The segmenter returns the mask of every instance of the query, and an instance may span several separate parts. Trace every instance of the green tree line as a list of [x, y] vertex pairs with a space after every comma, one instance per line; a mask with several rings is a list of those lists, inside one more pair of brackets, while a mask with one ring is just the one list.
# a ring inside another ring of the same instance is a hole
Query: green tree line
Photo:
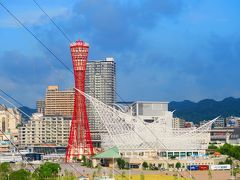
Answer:
[[32, 173], [29, 171], [24, 169], [20, 169], [15, 171], [11, 168], [10, 163], [6, 162], [0, 164], [0, 180], [32, 180], [30, 179], [38, 180], [43, 180], [49, 178], [57, 178], [59, 171], [60, 173], [61, 168], [59, 164], [57, 163], [47, 162], [41, 165]]
[[229, 144], [225, 143], [227, 144], [225, 144], [222, 146], [216, 149], [217, 152], [219, 152], [224, 155], [228, 155], [228, 156], [238, 160], [240, 160], [240, 146], [236, 146]]

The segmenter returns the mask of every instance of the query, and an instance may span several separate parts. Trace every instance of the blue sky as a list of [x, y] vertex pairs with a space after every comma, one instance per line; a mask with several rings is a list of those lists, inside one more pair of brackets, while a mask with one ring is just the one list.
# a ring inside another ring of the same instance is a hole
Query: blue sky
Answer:
[[[206, 98], [211, 98], [219, 100], [229, 96], [240, 97], [240, 68], [240, 1], [236, 0], [158, 0], [76, 0], [69, 1], [57, 0], [36, 0], [42, 7], [68, 35], [71, 40], [82, 39], [90, 43], [89, 59], [101, 59], [111, 56], [115, 58], [117, 65], [117, 90], [124, 100], [129, 101], [135, 100], [178, 101], [187, 99], [197, 101]], [[1, 88], [26, 105], [34, 107], [36, 99], [43, 99], [47, 85], [57, 84], [63, 89], [73, 87], [73, 76], [60, 64], [34, 39], [0, 7], [0, 78]], [[1, 1], [59, 57], [71, 68], [71, 61], [68, 42], [64, 38], [48, 19], [36, 6], [32, 0], [23, 0], [19, 1], [9, 0]]]

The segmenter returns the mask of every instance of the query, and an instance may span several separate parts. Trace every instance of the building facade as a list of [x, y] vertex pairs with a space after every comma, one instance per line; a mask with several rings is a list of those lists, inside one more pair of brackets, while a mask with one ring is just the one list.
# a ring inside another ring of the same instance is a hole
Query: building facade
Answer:
[[[85, 89], [85, 93], [86, 93], [95, 98], [110, 106], [112, 106], [115, 104], [116, 100], [115, 89], [116, 91], [116, 67], [115, 62], [113, 58], [106, 58], [105, 60], [97, 61], [88, 61], [87, 64], [86, 72]], [[94, 146], [100, 146], [100, 133], [104, 133], [105, 131], [104, 127], [103, 126], [100, 122], [100, 120], [95, 111], [92, 105], [88, 100], [87, 102], [87, 109], [90, 128], [93, 142]]]
[[55, 116], [43, 116], [42, 114], [36, 113], [31, 118], [27, 123], [20, 127], [19, 128], [19, 145], [24, 147], [32, 145], [52, 144], [56, 146], [67, 146], [69, 136], [71, 121], [71, 117]]
[[220, 117], [213, 123], [213, 128], [222, 128], [226, 126], [225, 119], [226, 118]]
[[185, 121], [184, 124], [184, 128], [188, 128], [195, 127], [193, 122], [189, 122]]
[[226, 117], [226, 125], [227, 127], [231, 127], [235, 128], [240, 127], [239, 124], [240, 126], [240, 117], [230, 116], [231, 117]]
[[16, 136], [17, 138], [18, 131], [17, 127], [21, 122], [21, 115], [17, 109], [13, 108], [8, 108], [4, 106], [0, 105], [0, 127], [1, 131], [7, 134], [12, 134], [10, 135], [14, 137]]
[[119, 149], [123, 157], [132, 156], [142, 156], [143, 153], [154, 153], [161, 157], [165, 157], [178, 156], [182, 157], [194, 155], [203, 155], [208, 147], [210, 136], [209, 130], [214, 120], [209, 122], [204, 126], [198, 128], [194, 127], [186, 128], [173, 128], [173, 112], [169, 111], [167, 102], [139, 101], [135, 102], [128, 106], [127, 110], [119, 106], [119, 110], [104, 106], [100, 107], [98, 102], [91, 99], [101, 115], [103, 121], [108, 131], [106, 135], [103, 136], [102, 143], [102, 147], [105, 149], [115, 146]]
[[[85, 92], [91, 96], [96, 98], [106, 104], [110, 106], [114, 106], [116, 99], [116, 92], [115, 94], [116, 86], [116, 66], [115, 62], [113, 58], [107, 58], [104, 60], [97, 61], [93, 60], [87, 62], [86, 70], [85, 87]], [[74, 89], [66, 90], [59, 90], [59, 86], [48, 86], [46, 93], [45, 101], [40, 100], [36, 102], [38, 113], [42, 113], [47, 116], [59, 116], [72, 117], [74, 101]], [[87, 101], [87, 111], [90, 128], [92, 139], [94, 146], [99, 147], [101, 140], [100, 133], [104, 133], [106, 131], [100, 121], [99, 117], [96, 113], [93, 107], [89, 101]]]
[[10, 139], [16, 142], [18, 138], [18, 131], [17, 127], [21, 122], [21, 115], [17, 109], [15, 108], [8, 108], [3, 105], [0, 105], [0, 130], [1, 128], [0, 137], [0, 151], [9, 151], [10, 144], [11, 143], [7, 140]]
[[173, 118], [173, 122], [172, 120], [173, 124], [173, 128], [184, 128], [185, 120], [184, 120], [180, 118]]
[[37, 113], [40, 113], [45, 114], [45, 100], [38, 100], [37, 99], [36, 104]]
[[156, 122], [162, 124], [162, 127], [167, 128], [172, 128], [172, 112], [168, 111], [168, 103], [166, 102], [162, 102], [144, 101], [136, 101], [131, 105], [128, 113], [129, 113], [133, 116], [135, 116], [147, 123], [151, 123]]
[[57, 86], [48, 86], [46, 93], [45, 102], [45, 114], [43, 115], [50, 116], [61, 116], [72, 117], [74, 100], [74, 91], [73, 89], [67, 90], [59, 90], [59, 87]]
[[201, 126], [209, 122], [210, 121], [204, 120], [199, 122], [200, 126]]

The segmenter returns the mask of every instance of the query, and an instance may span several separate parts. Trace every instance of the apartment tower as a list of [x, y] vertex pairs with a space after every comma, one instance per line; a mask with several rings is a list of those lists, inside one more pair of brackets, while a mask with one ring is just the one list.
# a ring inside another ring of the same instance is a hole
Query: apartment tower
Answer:
[[[114, 105], [116, 101], [116, 96], [115, 92], [116, 88], [116, 67], [114, 59], [109, 57], [104, 60], [96, 60], [88, 61], [86, 70], [85, 91], [86, 93], [95, 98], [110, 106]], [[100, 121], [99, 116], [96, 115], [97, 112], [95, 112], [90, 102], [88, 100], [87, 103], [87, 109], [92, 138], [94, 146], [100, 146], [101, 139], [100, 138], [100, 133], [102, 133], [106, 132], [105, 128], [103, 126]]]

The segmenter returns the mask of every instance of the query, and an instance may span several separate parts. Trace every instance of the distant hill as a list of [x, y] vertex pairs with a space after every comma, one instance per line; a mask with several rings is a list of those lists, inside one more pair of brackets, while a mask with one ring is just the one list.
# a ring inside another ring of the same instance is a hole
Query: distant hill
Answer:
[[[192, 121], [192, 122], [196, 123], [203, 120], [209, 120], [214, 118], [218, 116], [226, 117], [231, 116], [239, 116], [240, 118], [240, 98], [237, 98], [230, 97], [226, 98], [221, 101], [216, 101], [212, 99], [208, 99], [202, 100], [196, 103], [191, 101], [186, 100], [184, 101], [179, 102], [173, 101], [169, 103], [169, 110], [171, 111], [175, 110], [174, 115], [176, 117], [182, 118], [188, 121]], [[28, 107], [22, 106], [24, 107], [20, 107], [20, 109], [30, 116], [37, 111], [34, 109]], [[23, 114], [24, 119], [26, 120], [30, 119], [27, 116]]]
[[36, 113], [36, 109], [28, 108], [30, 107], [22, 106], [24, 107], [19, 107], [19, 109], [25, 113], [28, 114], [27, 115], [23, 114], [21, 111], [22, 117], [25, 119], [23, 120], [27, 120], [30, 119], [26, 116], [29, 115], [27, 116], [30, 116], [34, 113]]
[[237, 98], [229, 97], [227, 98], [226, 98], [221, 101], [217, 101], [210, 99], [200, 100], [202, 101], [197, 102], [197, 103], [186, 100], [181, 102], [176, 102], [174, 101], [169, 103], [169, 110], [174, 111], [172, 110], [177, 110], [174, 112], [174, 116], [185, 119], [185, 120], [189, 121], [193, 121], [194, 123], [198, 122], [202, 120], [209, 120], [214, 118], [218, 116], [226, 117], [231, 116], [240, 116], [240, 98]]

